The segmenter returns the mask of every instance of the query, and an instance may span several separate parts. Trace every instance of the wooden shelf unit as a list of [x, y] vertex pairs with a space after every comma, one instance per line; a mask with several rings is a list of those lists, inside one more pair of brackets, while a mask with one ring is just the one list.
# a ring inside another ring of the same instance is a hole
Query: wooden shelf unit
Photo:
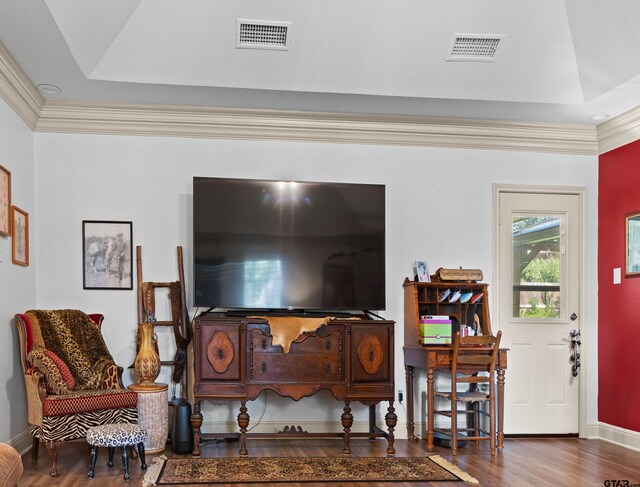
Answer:
[[[488, 296], [488, 284], [471, 282], [415, 282], [406, 278], [403, 284], [404, 292], [404, 340], [405, 346], [413, 347], [421, 346], [421, 336], [419, 324], [420, 315], [448, 315], [456, 319], [459, 324], [466, 324], [470, 325], [474, 323], [474, 315], [478, 316], [483, 334], [492, 334], [489, 311]], [[480, 300], [475, 303], [467, 302], [462, 304], [459, 299], [452, 303], [446, 298], [442, 302], [438, 302], [438, 292], [449, 288], [452, 294], [456, 291], [477, 293], [482, 293]]]

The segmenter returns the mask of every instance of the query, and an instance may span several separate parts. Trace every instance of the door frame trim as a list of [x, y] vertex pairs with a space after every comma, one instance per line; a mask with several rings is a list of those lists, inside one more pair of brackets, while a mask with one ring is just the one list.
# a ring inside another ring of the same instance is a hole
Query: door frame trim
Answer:
[[[493, 240], [492, 244], [493, 250], [493, 288], [498, 290], [498, 282], [500, 274], [499, 253], [499, 197], [501, 193], [546, 194], [578, 196], [580, 212], [579, 219], [580, 235], [579, 252], [580, 274], [578, 295], [579, 299], [580, 327], [581, 339], [584, 344], [589, 343], [586, 304], [586, 290], [587, 286], [586, 275], [587, 264], [586, 259], [586, 247], [587, 235], [586, 231], [587, 187], [532, 185], [515, 185], [494, 183], [492, 188], [493, 202]], [[587, 438], [587, 408], [588, 400], [587, 393], [588, 377], [585, 375], [589, 369], [588, 346], [583, 346], [580, 351], [582, 366], [578, 388], [578, 415], [579, 438]], [[500, 323], [499, 291], [492, 293], [491, 301], [497, 323]]]

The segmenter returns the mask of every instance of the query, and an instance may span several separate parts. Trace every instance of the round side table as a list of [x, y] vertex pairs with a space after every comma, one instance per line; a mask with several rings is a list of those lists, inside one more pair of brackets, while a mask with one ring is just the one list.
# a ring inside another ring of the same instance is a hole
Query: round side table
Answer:
[[156, 383], [149, 386], [144, 386], [140, 384], [133, 384], [127, 387], [130, 390], [135, 391], [138, 395], [138, 424], [147, 429], [147, 439], [144, 445], [147, 453], [159, 453], [164, 451], [168, 436], [168, 384]]

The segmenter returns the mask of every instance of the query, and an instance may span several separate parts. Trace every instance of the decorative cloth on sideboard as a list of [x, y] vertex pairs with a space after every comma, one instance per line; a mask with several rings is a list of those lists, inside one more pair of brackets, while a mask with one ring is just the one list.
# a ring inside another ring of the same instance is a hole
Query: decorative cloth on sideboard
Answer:
[[291, 343], [304, 333], [312, 332], [327, 324], [330, 321], [335, 319], [335, 317], [307, 318], [293, 316], [289, 317], [249, 316], [249, 318], [258, 318], [266, 320], [269, 325], [273, 339], [271, 344], [282, 346], [284, 353], [288, 353], [290, 349]]

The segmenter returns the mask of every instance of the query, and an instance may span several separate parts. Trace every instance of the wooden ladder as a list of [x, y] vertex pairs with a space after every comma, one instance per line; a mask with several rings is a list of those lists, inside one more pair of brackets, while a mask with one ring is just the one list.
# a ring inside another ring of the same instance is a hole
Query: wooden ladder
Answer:
[[[142, 270], [142, 246], [136, 246], [137, 274], [138, 322], [153, 322], [155, 327], [172, 327], [176, 350], [173, 360], [161, 360], [161, 366], [172, 366], [172, 382], [177, 383], [184, 383], [180, 393], [187, 390], [187, 374], [183, 374], [187, 361], [187, 347], [192, 338], [192, 334], [187, 307], [184, 281], [183, 259], [182, 246], [177, 246], [178, 271], [179, 281], [165, 282], [143, 281]], [[155, 293], [156, 289], [166, 289], [170, 300], [171, 308], [171, 319], [163, 321], [156, 320], [156, 304]], [[158, 351], [157, 342], [156, 343], [156, 351]]]

